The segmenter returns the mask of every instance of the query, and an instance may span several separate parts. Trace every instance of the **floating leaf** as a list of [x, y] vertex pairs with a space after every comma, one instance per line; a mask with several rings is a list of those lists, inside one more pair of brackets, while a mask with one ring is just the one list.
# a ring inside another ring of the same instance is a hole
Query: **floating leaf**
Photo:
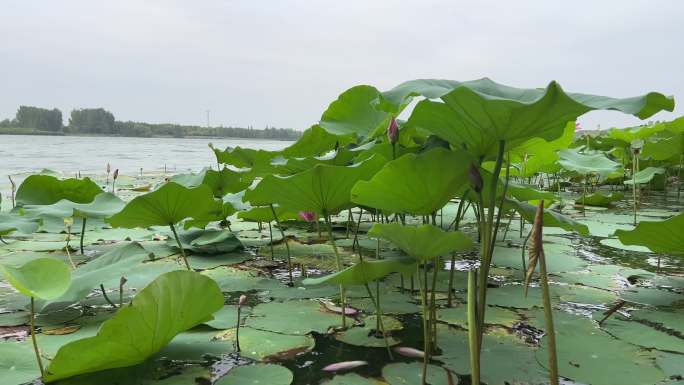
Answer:
[[255, 384], [272, 385], [290, 385], [293, 380], [293, 375], [291, 371], [282, 366], [274, 364], [256, 364], [252, 365], [235, 367], [229, 371], [226, 375], [218, 380], [215, 385], [246, 385]]
[[[242, 244], [231, 231], [227, 230], [209, 229], [204, 230], [195, 230], [179, 233], [179, 237], [182, 247], [187, 250], [202, 254], [219, 254], [231, 252], [243, 248]], [[175, 239], [170, 237], [167, 241], [168, 246], [176, 248], [177, 246]]]
[[30, 234], [36, 231], [40, 225], [41, 221], [35, 218], [28, 218], [10, 214], [0, 213], [0, 236], [7, 235], [17, 231], [23, 234]]

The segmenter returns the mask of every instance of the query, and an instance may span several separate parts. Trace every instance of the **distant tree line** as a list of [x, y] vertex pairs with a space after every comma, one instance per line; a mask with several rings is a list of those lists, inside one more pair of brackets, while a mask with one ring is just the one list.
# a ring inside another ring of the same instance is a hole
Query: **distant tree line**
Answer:
[[154, 137], [158, 136], [171, 137], [203, 136], [212, 137], [229, 137], [263, 139], [290, 140], [297, 140], [302, 133], [292, 129], [268, 127], [261, 129], [234, 127], [206, 127], [169, 124], [154, 124], [139, 122], [123, 121], [116, 121], [112, 113], [102, 108], [76, 109], [71, 112], [67, 126], [63, 126], [62, 113], [57, 109], [47, 109], [29, 106], [20, 106], [14, 119], [6, 119], [0, 122], [0, 128], [30, 130], [36, 133], [51, 133], [144, 137]]

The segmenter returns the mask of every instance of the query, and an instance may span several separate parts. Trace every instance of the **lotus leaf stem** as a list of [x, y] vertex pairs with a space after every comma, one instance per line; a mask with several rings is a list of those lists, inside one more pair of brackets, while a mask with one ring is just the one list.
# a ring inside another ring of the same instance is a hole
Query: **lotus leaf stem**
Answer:
[[36, 318], [35, 311], [35, 301], [34, 297], [30, 297], [30, 308], [31, 312], [30, 317], [30, 326], [31, 330], [30, 330], [32, 342], [37, 361], [41, 375], [41, 378], [45, 378], [45, 373], [39, 349], [36, 338], [35, 319]]
[[292, 267], [290, 250], [288, 242], [275, 210], [273, 204], [270, 204], [270, 208], [275, 222], [281, 234], [281, 236], [285, 245], [287, 253], [287, 261], [288, 267], [289, 281], [290, 285], [293, 285]]
[[173, 223], [169, 223], [169, 225], [171, 229], [175, 239], [178, 247], [180, 250], [182, 258], [187, 269], [188, 270], [192, 270], [187, 259], [187, 257], [179, 238], [177, 232]]
[[108, 296], [104, 287], [103, 284], [100, 284], [100, 288], [104, 298], [113, 308], [117, 308], [117, 305], [112, 302]]
[[[329, 216], [325, 215], [324, 216], [327, 227], [329, 241], [333, 249], [335, 255], [337, 271], [342, 271], [342, 264], [340, 256], [333, 236], [332, 229], [332, 225]], [[340, 300], [342, 311], [342, 327], [346, 329], [346, 301], [345, 290], [342, 284], [339, 286], [340, 294]]]
[[84, 238], [86, 227], [86, 223], [87, 219], [88, 218], [84, 217], [82, 219], [82, 225], [80, 237], [80, 249], [81, 255], [84, 255]]

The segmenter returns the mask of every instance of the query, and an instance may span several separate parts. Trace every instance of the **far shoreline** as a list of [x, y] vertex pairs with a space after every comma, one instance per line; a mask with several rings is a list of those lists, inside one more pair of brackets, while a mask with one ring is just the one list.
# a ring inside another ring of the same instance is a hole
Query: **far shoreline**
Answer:
[[8, 132], [0, 130], [0, 135], [23, 136], [48, 136], [71, 137], [83, 137], [114, 138], [159, 138], [182, 139], [238, 139], [260, 141], [284, 141], [293, 142], [297, 139], [279, 138], [257, 138], [237, 136], [202, 136], [198, 135], [182, 136], [166, 136], [162, 135], [140, 136], [112, 135], [95, 134], [73, 133], [42, 131], [38, 131], [34, 130], [28, 131]]

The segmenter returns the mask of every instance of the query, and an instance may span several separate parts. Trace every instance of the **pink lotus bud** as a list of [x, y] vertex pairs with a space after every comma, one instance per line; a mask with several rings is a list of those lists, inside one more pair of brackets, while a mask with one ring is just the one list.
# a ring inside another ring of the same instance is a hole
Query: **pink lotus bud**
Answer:
[[413, 358], [423, 358], [426, 354], [422, 351], [414, 348], [406, 347], [395, 347], [393, 350], [397, 353], [403, 356]]
[[111, 167], [110, 163], [107, 163], [106, 167], [106, 171], [108, 175], [111, 171]]
[[471, 184], [476, 193], [481, 193], [483, 186], [483, 180], [478, 166], [471, 164], [468, 172], [468, 176]]
[[395, 144], [398, 141], [399, 137], [399, 127], [394, 117], [392, 117], [387, 129], [387, 135], [388, 139], [391, 144]]
[[317, 217], [316, 213], [309, 211], [302, 211], [298, 213], [301, 218], [308, 222], [312, 222], [316, 221]]
[[239, 297], [238, 306], [241, 307], [245, 305], [247, 301], [247, 296], [243, 294]]
[[321, 369], [324, 371], [331, 372], [347, 370], [350, 370], [361, 366], [368, 365], [368, 361], [343, 361], [345, 362], [340, 362], [328, 365]]
[[119, 170], [117, 168], [114, 172], [113, 176], [114, 177], [112, 178], [116, 180], [118, 177]]
[[582, 128], [579, 122], [575, 122], [575, 130], [577, 131], [581, 131], [582, 129]]

